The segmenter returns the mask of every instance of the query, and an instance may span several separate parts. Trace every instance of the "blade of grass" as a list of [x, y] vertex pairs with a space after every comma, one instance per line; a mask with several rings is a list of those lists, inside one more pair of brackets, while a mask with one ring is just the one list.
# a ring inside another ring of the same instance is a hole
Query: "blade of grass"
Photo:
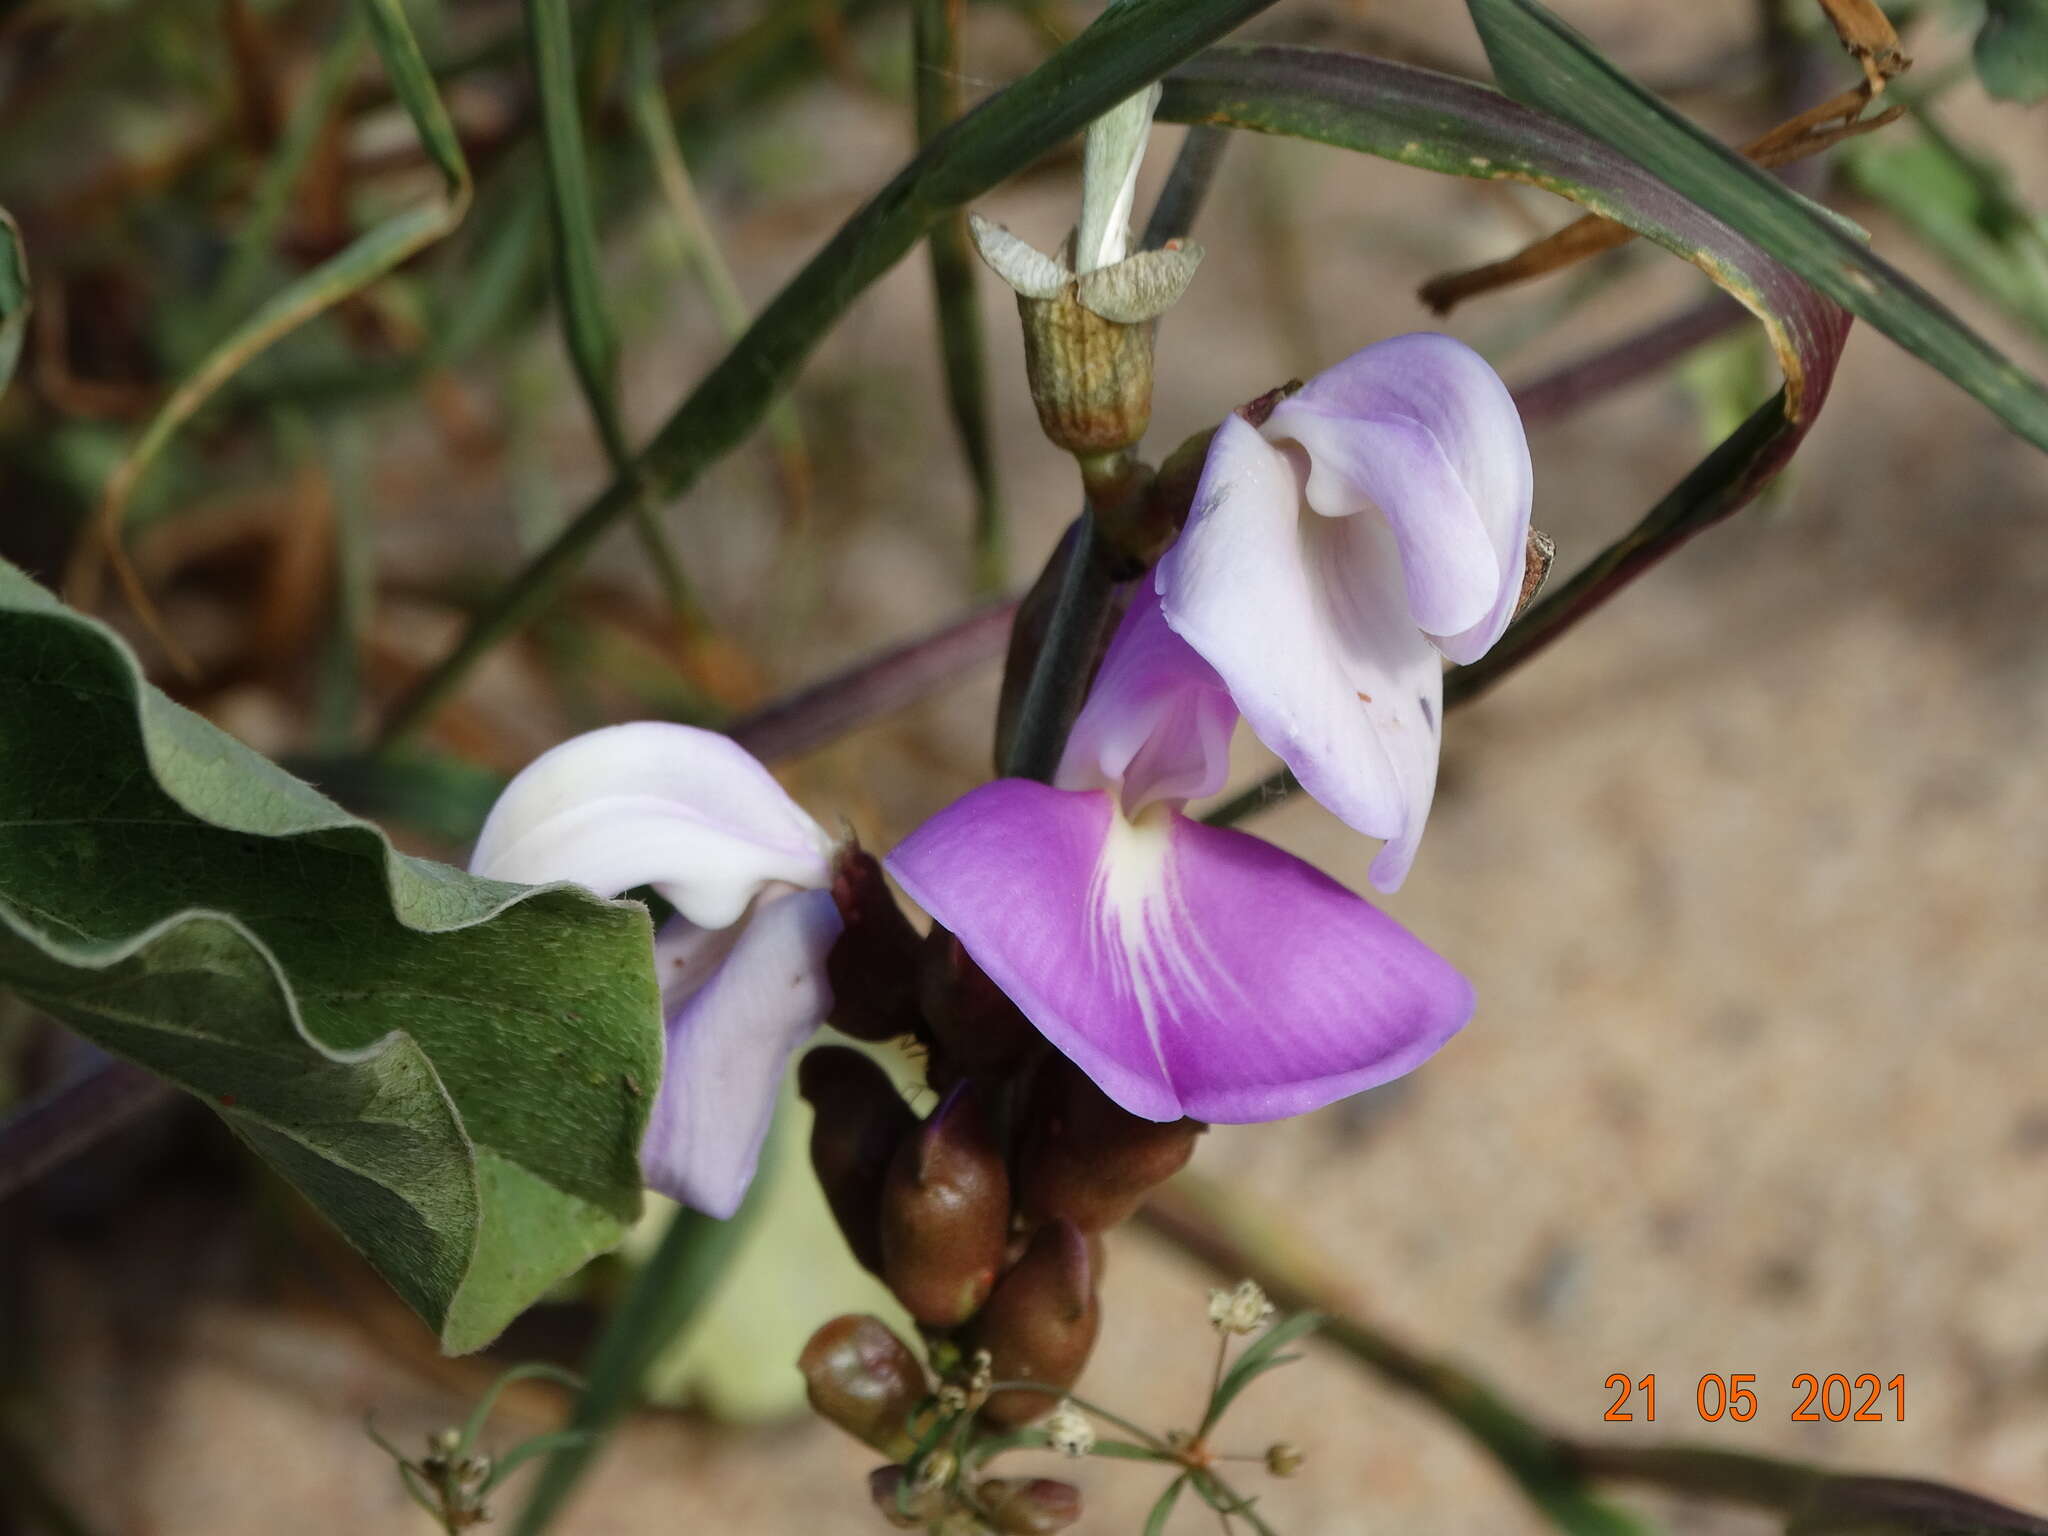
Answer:
[[317, 707], [317, 735], [323, 752], [341, 753], [352, 743], [362, 691], [362, 653], [371, 625], [376, 596], [374, 531], [370, 503], [370, 446], [364, 425], [358, 417], [344, 416], [335, 421], [327, 446], [327, 470], [334, 510], [335, 572], [333, 615], [321, 662]]
[[292, 109], [275, 150], [258, 181], [222, 275], [207, 299], [201, 333], [210, 344], [218, 341], [255, 300], [257, 287], [275, 247], [278, 230], [289, 210], [291, 196], [320, 139], [321, 132], [352, 80], [365, 38], [361, 11], [345, 12], [338, 36], [323, 50], [320, 65], [311, 84]]
[[[686, 262], [695, 275], [728, 342], [745, 334], [752, 316], [696, 194], [661, 84], [659, 55], [650, 0], [629, 0], [626, 11], [629, 112], [653, 168]], [[791, 528], [801, 527], [808, 519], [811, 485], [810, 456], [795, 409], [785, 398], [768, 409], [767, 424], [777, 461]]]
[[441, 194], [429, 203], [406, 210], [365, 232], [339, 253], [301, 276], [257, 309], [181, 380], [109, 477], [93, 529], [81, 538], [67, 575], [66, 592], [75, 607], [93, 606], [102, 561], [110, 563], [132, 607], [183, 671], [191, 672], [190, 660], [166, 631], [123, 550], [121, 536], [126, 506], [138, 481], [174, 434], [247, 362], [286, 334], [368, 286], [457, 227], [471, 200], [473, 183], [457, 137], [398, 0], [362, 0], [363, 15], [396, 94], [442, 180]]
[[1668, 108], [1598, 53], [1582, 36], [1535, 0], [1467, 0], [1497, 78], [1511, 94], [1561, 117], [1604, 142], [1764, 249], [1817, 289], [1964, 388], [2028, 442], [2048, 451], [2048, 390], [1980, 337], [1930, 294], [1873, 254], [1852, 230]]
[[[661, 495], [678, 496], [753, 429], [833, 323], [861, 293], [908, 252], [940, 216], [988, 190], [1187, 57], [1271, 4], [1273, 0], [1136, 0], [1110, 10], [1050, 59], [940, 134], [850, 220], [757, 318], [742, 339], [667, 419], [639, 457], [641, 468]], [[631, 505], [632, 485], [615, 480], [477, 615], [455, 647], [396, 707], [384, 734], [387, 743], [411, 734], [492, 647], [536, 614]]]
[[[976, 506], [972, 540], [972, 590], [976, 596], [993, 596], [1006, 586], [1006, 541], [989, 420], [984, 342], [975, 261], [970, 252], [965, 210], [957, 207], [937, 221], [927, 237], [949, 408], [975, 490]], [[962, 113], [960, 32], [965, 0], [912, 0], [914, 95], [919, 144], [927, 144]]]
[[1894, 141], [1858, 143], [1843, 155], [1843, 168], [1852, 186], [1885, 208], [1984, 297], [2030, 327], [2037, 337], [2048, 338], [2048, 218], [2031, 210], [2014, 195], [2008, 170], [1994, 158], [1967, 150], [1947, 132], [1927, 107], [1915, 108], [1915, 135]]
[[513, 1528], [513, 1536], [540, 1536], [558, 1516], [606, 1437], [634, 1404], [649, 1361], [705, 1303], [745, 1239], [777, 1174], [771, 1135], [761, 1166], [741, 1207], [731, 1220], [722, 1221], [679, 1207], [660, 1242], [638, 1273], [596, 1344], [584, 1375], [588, 1383], [562, 1433], [577, 1437], [558, 1446], [548, 1458]]
[[[603, 297], [598, 265], [597, 221], [585, 147], [571, 24], [566, 0], [524, 0], [530, 58], [540, 108], [542, 141], [549, 189], [555, 284], [565, 343], [575, 375], [612, 472], [622, 479], [638, 482], [618, 400], [619, 339]], [[684, 634], [700, 631], [704, 623], [684, 572], [661, 527], [658, 503], [643, 483], [632, 501], [636, 531], [670, 608]]]
[[0, 392], [4, 392], [16, 367], [24, 337], [31, 304], [31, 291], [25, 250], [16, 221], [4, 209], [0, 209]]
[[1622, 153], [1558, 117], [1509, 99], [1483, 85], [1380, 59], [1307, 48], [1269, 46], [1213, 49], [1169, 76], [1158, 117], [1302, 138], [1446, 174], [1531, 184], [1617, 221], [1698, 267], [1753, 313], [1768, 332], [1789, 386], [1790, 415], [1806, 423], [1820, 407], [1846, 334], [1849, 317], [1753, 241], [1683, 198]]

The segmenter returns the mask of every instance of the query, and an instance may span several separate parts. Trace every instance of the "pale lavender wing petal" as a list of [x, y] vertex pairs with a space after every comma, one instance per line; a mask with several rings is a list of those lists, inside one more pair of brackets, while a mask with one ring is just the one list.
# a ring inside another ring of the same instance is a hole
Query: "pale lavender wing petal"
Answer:
[[1319, 592], [1323, 631], [1349, 692], [1348, 706], [1365, 721], [1379, 747], [1385, 777], [1365, 781], [1376, 796], [1371, 823], [1347, 814], [1339, 798], [1354, 780], [1343, 764], [1290, 762], [1305, 788], [1352, 826], [1387, 840], [1370, 869], [1373, 884], [1385, 891], [1397, 890], [1411, 867], [1432, 805], [1439, 758], [1443, 675], [1440, 655], [1401, 610], [1399, 562], [1394, 537], [1384, 519], [1308, 519], [1303, 533]]
[[1164, 622], [1157, 594], [1147, 582], [1133, 599], [1107, 651], [1088, 698], [1073, 727], [1054, 783], [1064, 789], [1108, 788], [1119, 793], [1124, 810], [1131, 815], [1155, 799], [1178, 804], [1219, 791], [1228, 779], [1230, 738], [1238, 713], [1219, 674]]
[[1488, 364], [1461, 341], [1435, 333], [1417, 333], [1383, 340], [1325, 371], [1275, 409], [1263, 430], [1271, 440], [1294, 439], [1309, 453], [1308, 500], [1320, 512], [1338, 516], [1377, 506], [1391, 522], [1400, 545], [1407, 598], [1415, 621], [1455, 663], [1474, 661], [1492, 645], [1513, 615], [1525, 562], [1533, 480], [1526, 438], [1510, 393]]
[[590, 731], [548, 751], [516, 776], [492, 809], [471, 860], [472, 873], [519, 883], [574, 881], [608, 897], [643, 884], [653, 886], [694, 924], [718, 928], [735, 921], [764, 885], [776, 881], [813, 888], [828, 883], [830, 839], [747, 751], [719, 733], [663, 722], [639, 722]]
[[976, 960], [1051, 1041], [1127, 1111], [1152, 1119], [1264, 1120], [1299, 1113], [1409, 1071], [1460, 1027], [1472, 1012], [1471, 989], [1452, 967], [1385, 915], [1320, 872], [1255, 838], [1158, 810], [1132, 824], [1115, 815], [1106, 798], [1007, 779], [975, 791], [913, 834], [888, 862], [907, 892], [959, 937]]
[[[754, 1174], [789, 1058], [824, 1021], [833, 1000], [824, 962], [843, 925], [828, 891], [800, 891], [763, 899], [721, 961], [698, 950], [690, 935], [664, 935], [660, 951], [672, 961], [681, 954], [696, 985], [665, 975], [666, 1063], [639, 1156], [648, 1187], [721, 1220], [734, 1214]], [[712, 959], [709, 969], [692, 962]]]
[[1156, 569], [1166, 621], [1217, 670], [1254, 733], [1287, 764], [1309, 793], [1354, 829], [1390, 842], [1373, 869], [1376, 882], [1391, 890], [1406, 872], [1433, 794], [1442, 675], [1435, 651], [1408, 618], [1394, 536], [1383, 518], [1302, 516], [1299, 480], [1294, 461], [1234, 415], [1217, 430], [1187, 527]]

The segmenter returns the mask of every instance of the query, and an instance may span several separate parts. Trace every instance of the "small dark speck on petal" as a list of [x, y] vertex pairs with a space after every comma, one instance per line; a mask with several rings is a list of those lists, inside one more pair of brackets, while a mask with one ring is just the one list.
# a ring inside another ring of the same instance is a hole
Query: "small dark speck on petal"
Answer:
[[1357, 699], [1362, 702], [1371, 703], [1372, 699], [1371, 695], [1359, 690], [1356, 694]]
[[1419, 695], [1418, 702], [1425, 719], [1432, 730], [1436, 729], [1438, 724], [1436, 707], [1427, 696]]

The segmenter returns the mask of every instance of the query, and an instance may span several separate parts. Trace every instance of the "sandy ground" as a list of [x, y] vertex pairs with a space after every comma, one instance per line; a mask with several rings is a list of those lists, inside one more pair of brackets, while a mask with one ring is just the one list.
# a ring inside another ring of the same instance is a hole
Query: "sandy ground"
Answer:
[[[1438, 807], [1416, 871], [1392, 909], [1471, 973], [1483, 999], [1474, 1025], [1401, 1089], [1297, 1122], [1213, 1133], [1199, 1164], [1299, 1222], [1389, 1327], [1492, 1378], [1568, 1433], [1680, 1439], [1954, 1481], [2020, 1504], [2048, 1508], [2048, 1307], [2041, 1280], [2048, 1193], [2048, 1068], [2038, 1046], [2048, 888], [2038, 763], [2048, 741], [2048, 546], [2037, 535], [2048, 464], [1877, 334], [1856, 334], [1831, 405], [1779, 495], [1689, 549], [1452, 726]], [[460, 1399], [326, 1308], [253, 1299], [195, 1267], [176, 1298], [59, 1254], [40, 1276], [68, 1386], [59, 1411], [66, 1487], [108, 1530], [242, 1533], [424, 1529], [356, 1428], [366, 1408], [408, 1435], [457, 1415]], [[725, 466], [672, 515], [686, 550], [780, 684], [801, 681], [954, 610], [964, 587], [966, 487], [941, 414], [922, 262], [909, 262], [863, 302], [804, 377], [825, 473], [811, 610], [791, 626], [750, 595], [776, 578], [758, 528], [768, 478], [751, 456]], [[1202, 231], [1211, 259], [1162, 338], [1157, 451], [1253, 393], [1425, 319], [1407, 296], [1432, 271], [1506, 250], [1544, 204], [1304, 146], [1239, 144]], [[1498, 1472], [1437, 1417], [1320, 1352], [1246, 1401], [1244, 1439], [1296, 1439], [1312, 1459], [1262, 1507], [1288, 1536], [1358, 1532], [1509, 1533], [1543, 1529]], [[880, 1530], [859, 1489], [870, 1455], [814, 1423], [744, 1433], [665, 1416], [629, 1428], [563, 1528], [572, 1532]], [[1702, 432], [1690, 397], [1666, 379], [1536, 432], [1537, 514], [1568, 567], [1621, 529], [1700, 454]], [[898, 835], [984, 772], [990, 678], [796, 766], [792, 780], [823, 820], [843, 811], [876, 843]], [[1154, 1423], [1184, 1419], [1208, 1369], [1202, 1274], [1141, 1235], [1114, 1241], [1093, 1390]], [[749, 293], [766, 296], [906, 146], [903, 126], [874, 101], [833, 95], [773, 128], [835, 146], [805, 177], [802, 219], [724, 209]], [[1006, 305], [988, 280], [1002, 461], [1021, 572], [1043, 556], [1071, 508], [1067, 469], [1034, 433]], [[1587, 4], [1563, 9], [1651, 77], [1738, 37], [1750, 7]], [[1581, 323], [1502, 360], [1511, 380], [1665, 312], [1700, 291], [1691, 269], [1649, 252]], [[1794, 1375], [1905, 1375], [1904, 1423], [1793, 1424]], [[1362, 888], [1371, 848], [1304, 803], [1267, 816], [1258, 829]], [[713, 355], [707, 332], [689, 325], [637, 358], [633, 397], [650, 422]], [[1157, 1476], [1104, 1463], [1084, 1469], [1090, 1533], [1135, 1531]], [[988, 210], [1049, 245], [1068, 213], [1068, 184], [1045, 176], [989, 200]], [[1478, 56], [1458, 9], [1408, 0], [1374, 16], [1463, 60]], [[1750, 1424], [1699, 1422], [1691, 1387], [1706, 1373], [1754, 1373], [1762, 1409]], [[1495, 350], [1558, 285], [1459, 315], [1451, 329]], [[1609, 1374], [1659, 1377], [1659, 1423], [1603, 1426]], [[1701, 1506], [1658, 1506], [1675, 1532], [1761, 1532], [1765, 1523]], [[1963, 122], [2012, 143], [2017, 113], [1977, 108]], [[563, 477], [590, 475], [578, 427], [562, 426]], [[385, 558], [403, 563], [419, 533], [393, 508]], [[2042, 354], [1974, 308], [1971, 317], [2038, 367]], [[1881, 249], [1948, 287], [1876, 220]]]

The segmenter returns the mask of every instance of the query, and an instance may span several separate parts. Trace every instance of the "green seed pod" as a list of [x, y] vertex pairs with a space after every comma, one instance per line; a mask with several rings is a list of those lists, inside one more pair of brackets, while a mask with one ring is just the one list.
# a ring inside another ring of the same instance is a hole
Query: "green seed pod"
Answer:
[[851, 1314], [835, 1318], [817, 1330], [803, 1349], [798, 1362], [814, 1412], [879, 1451], [895, 1457], [909, 1457], [917, 1445], [909, 1425], [918, 1408], [931, 1394], [925, 1371], [912, 1350], [877, 1317]]
[[1151, 1122], [1132, 1115], [1113, 1104], [1082, 1072], [1063, 1061], [1046, 1067], [1020, 1162], [1018, 1207], [1034, 1222], [1063, 1218], [1089, 1233], [1101, 1232], [1126, 1220], [1150, 1191], [1184, 1166], [1205, 1126], [1196, 1121]]
[[1006, 1536], [1047, 1536], [1075, 1524], [1083, 1510], [1080, 1491], [1070, 1484], [1043, 1478], [990, 1478], [980, 1483], [974, 1492], [990, 1527]]
[[[1084, 1369], [1096, 1337], [1099, 1313], [1089, 1239], [1071, 1222], [1058, 1219], [1040, 1228], [1020, 1261], [1002, 1279], [972, 1324], [968, 1347], [989, 1350], [994, 1380], [1032, 1380], [1062, 1390], [1072, 1386]], [[992, 1422], [1005, 1428], [1026, 1423], [1056, 1408], [1059, 1397], [1045, 1393], [1001, 1392], [991, 1398], [982, 1413]]]
[[917, 1322], [935, 1328], [954, 1327], [973, 1315], [990, 1293], [1003, 1259], [1010, 1214], [1009, 1184], [1005, 1163], [966, 1084], [949, 1093], [929, 1119], [898, 1147], [884, 1185], [881, 1215], [882, 1277]]
[[917, 1032], [916, 978], [921, 939], [896, 902], [876, 858], [854, 843], [840, 851], [834, 865], [832, 894], [844, 926], [827, 959], [827, 971], [835, 999], [830, 1023], [856, 1039], [879, 1041]]
[[898, 1464], [873, 1469], [869, 1476], [870, 1495], [876, 1507], [891, 1525], [900, 1530], [925, 1529], [946, 1517], [951, 1502], [946, 1489], [939, 1487], [904, 1490], [907, 1470]]
[[918, 971], [920, 1005], [945, 1069], [970, 1077], [998, 1080], [1009, 1075], [1043, 1046], [1043, 1039], [1017, 1007], [977, 965], [954, 934], [936, 925], [925, 941]]
[[829, 1205], [856, 1260], [878, 1275], [882, 1272], [881, 1222], [884, 1185], [893, 1156], [918, 1123], [886, 1072], [870, 1058], [848, 1047], [832, 1046], [815, 1049], [802, 1058], [798, 1071], [799, 1091], [814, 1110], [811, 1149], [812, 1162]]

